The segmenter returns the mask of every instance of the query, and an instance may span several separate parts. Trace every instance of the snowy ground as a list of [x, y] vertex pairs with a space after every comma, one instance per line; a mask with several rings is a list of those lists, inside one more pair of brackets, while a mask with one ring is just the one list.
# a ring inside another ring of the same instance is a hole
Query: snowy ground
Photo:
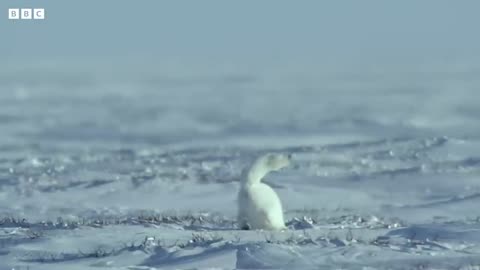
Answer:
[[[358, 69], [354, 72], [320, 70], [309, 75], [277, 71], [254, 73], [231, 71], [191, 72], [180, 76], [166, 70], [148, 73], [119, 71], [115, 74], [86, 67], [77, 68], [49, 65], [27, 68], [9, 68], [0, 71], [0, 269], [384, 269], [480, 269], [480, 96], [477, 92], [480, 82], [479, 69], [474, 67], [422, 69]], [[293, 166], [267, 176], [267, 182], [277, 190], [284, 204], [289, 230], [282, 232], [240, 231], [235, 222], [235, 201], [240, 171], [253, 159], [268, 150], [294, 154]]]

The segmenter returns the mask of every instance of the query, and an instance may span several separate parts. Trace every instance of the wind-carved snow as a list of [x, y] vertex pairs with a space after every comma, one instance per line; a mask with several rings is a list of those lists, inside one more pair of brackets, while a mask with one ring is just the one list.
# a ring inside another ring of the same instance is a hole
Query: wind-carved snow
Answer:
[[[476, 269], [480, 267], [480, 220], [478, 210], [480, 199], [480, 150], [478, 116], [480, 112], [474, 89], [463, 89], [449, 102], [448, 89], [432, 89], [396, 91], [386, 90], [391, 83], [386, 79], [371, 89], [346, 88], [341, 81], [318, 82], [317, 88], [291, 89], [278, 84], [278, 90], [263, 89], [258, 80], [228, 80], [212, 77], [196, 88], [196, 83], [170, 84], [175, 90], [166, 92], [164, 83], [133, 81], [132, 87], [114, 88], [108, 82], [70, 94], [53, 78], [48, 87], [28, 83], [20, 88], [4, 81], [0, 98], [0, 269], [94, 269], [105, 268], [128, 269], [335, 269]], [[236, 197], [241, 171], [253, 160], [268, 151], [293, 154], [292, 166], [267, 176], [265, 181], [276, 190], [284, 206], [287, 230], [280, 232], [239, 230], [236, 220]], [[231, 88], [224, 91], [209, 86], [220, 84]], [[417, 86], [429, 83], [417, 78]], [[421, 106], [426, 99], [432, 101], [426, 106]]]

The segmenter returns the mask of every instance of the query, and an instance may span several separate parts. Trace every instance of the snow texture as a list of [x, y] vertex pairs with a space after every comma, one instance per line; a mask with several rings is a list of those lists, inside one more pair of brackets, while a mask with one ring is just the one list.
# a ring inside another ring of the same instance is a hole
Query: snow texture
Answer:
[[[336, 72], [311, 72], [309, 79], [272, 72], [215, 71], [186, 74], [158, 72], [122, 72], [88, 66], [72, 67], [64, 63], [53, 65], [1, 69], [0, 81], [0, 269], [383, 269], [480, 269], [480, 120], [479, 69], [474, 67], [454, 70], [447, 66], [435, 66], [435, 71], [390, 69]], [[236, 221], [236, 200], [242, 170], [256, 158], [267, 152], [292, 154], [292, 166], [268, 175], [265, 180], [278, 193], [284, 207], [287, 231], [240, 230]]]

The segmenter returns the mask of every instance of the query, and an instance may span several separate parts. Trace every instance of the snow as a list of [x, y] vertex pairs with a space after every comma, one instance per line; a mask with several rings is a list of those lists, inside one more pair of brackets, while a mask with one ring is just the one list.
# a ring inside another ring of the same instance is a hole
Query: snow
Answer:
[[[461, 77], [446, 66], [435, 66], [436, 72], [409, 70], [408, 82], [403, 80], [405, 73], [387, 67], [381, 72], [366, 70], [353, 74], [346, 72], [310, 71], [298, 78], [270, 70], [256, 74], [198, 71], [199, 75], [181, 74], [174, 77], [162, 68], [148, 67], [148, 74], [95, 70], [95, 80], [87, 80], [89, 69], [61, 63], [36, 69], [52, 76], [35, 75], [35, 69], [2, 69], [0, 86], [0, 269], [369, 269], [480, 269], [480, 234], [478, 206], [480, 202], [480, 157], [478, 76]], [[277, 191], [285, 208], [288, 230], [281, 232], [239, 230], [235, 220], [239, 175], [246, 165], [264, 152], [285, 152], [293, 155], [292, 166], [267, 176], [265, 181]]]

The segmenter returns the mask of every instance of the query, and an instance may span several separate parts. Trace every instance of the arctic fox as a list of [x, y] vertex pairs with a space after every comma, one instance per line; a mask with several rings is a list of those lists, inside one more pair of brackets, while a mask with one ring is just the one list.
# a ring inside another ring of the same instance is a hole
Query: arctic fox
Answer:
[[282, 206], [279, 198], [275, 191], [269, 186], [261, 182], [262, 178], [271, 171], [275, 171], [285, 167], [290, 164], [291, 155], [269, 153], [257, 159], [249, 170], [246, 170], [242, 176], [240, 186], [240, 190], [238, 194], [238, 221], [240, 229], [253, 229], [280, 230], [286, 228], [284, 222]]

